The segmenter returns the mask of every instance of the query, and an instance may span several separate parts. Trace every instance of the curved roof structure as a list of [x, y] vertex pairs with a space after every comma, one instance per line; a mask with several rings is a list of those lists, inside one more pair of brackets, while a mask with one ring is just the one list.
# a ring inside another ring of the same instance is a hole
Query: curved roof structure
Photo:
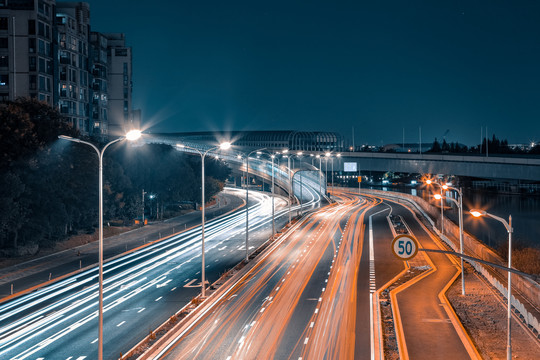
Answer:
[[332, 132], [315, 132], [284, 130], [278, 130], [276, 131], [249, 131], [241, 132], [237, 131], [228, 133], [202, 132], [180, 133], [156, 134], [155, 135], [172, 139], [178, 139], [178, 141], [201, 142], [206, 142], [217, 143], [225, 140], [230, 141], [235, 145], [247, 148], [261, 148], [281, 150], [285, 149], [303, 151], [326, 151], [341, 150], [343, 145], [343, 139], [339, 134]]

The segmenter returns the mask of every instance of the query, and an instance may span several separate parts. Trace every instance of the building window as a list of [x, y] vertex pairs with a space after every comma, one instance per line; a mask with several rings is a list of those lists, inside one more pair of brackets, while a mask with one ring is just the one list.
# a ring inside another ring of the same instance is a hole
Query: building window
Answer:
[[30, 90], [37, 90], [37, 76], [35, 75], [30, 75], [29, 78], [29, 84]]
[[35, 20], [28, 20], [28, 34], [31, 35], [35, 35], [36, 33], [36, 29]]
[[0, 93], [0, 101], [5, 102], [9, 100], [9, 93]]
[[29, 71], [36, 71], [37, 67], [37, 61], [36, 57], [32, 56], [30, 57], [29, 58]]
[[39, 58], [39, 72], [44, 73], [48, 72], [47, 71], [46, 66], [46, 60], [43, 58]]
[[38, 21], [38, 35], [43, 36], [45, 36], [45, 24], [42, 22]]
[[47, 46], [48, 44], [43, 40], [39, 39], [38, 42], [38, 53], [42, 55], [49, 55], [48, 46]]
[[115, 51], [115, 56], [125, 56], [129, 55], [127, 53], [127, 48], [116, 48]]
[[[39, 76], [39, 90], [41, 91], [45, 91], [45, 86], [46, 88], [45, 82], [46, 78], [42, 76]], [[45, 100], [41, 98], [42, 93], [41, 95], [40, 93], [40, 100]]]
[[60, 51], [60, 63], [63, 64], [70, 64], [70, 58], [69, 54], [65, 51]]
[[9, 57], [5, 55], [1, 55], [3, 56], [0, 56], [0, 67], [8, 67], [9, 65]]
[[6, 37], [1, 37], [0, 40], [0, 48], [2, 48], [7, 49], [8, 47], [8, 38]]
[[36, 53], [36, 39], [34, 38], [29, 38], [29, 53]]
[[60, 69], [60, 80], [67, 81], [67, 73], [66, 66], [61, 66]]
[[9, 83], [9, 75], [7, 74], [0, 74], [0, 86], [7, 86]]
[[9, 23], [8, 21], [8, 17], [0, 17], [0, 30], [8, 30]]

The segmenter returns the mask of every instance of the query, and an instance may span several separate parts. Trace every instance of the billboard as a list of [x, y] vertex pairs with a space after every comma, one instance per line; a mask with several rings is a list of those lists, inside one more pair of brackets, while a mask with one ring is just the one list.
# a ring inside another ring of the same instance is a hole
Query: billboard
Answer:
[[357, 172], [357, 163], [355, 162], [344, 162], [344, 172]]

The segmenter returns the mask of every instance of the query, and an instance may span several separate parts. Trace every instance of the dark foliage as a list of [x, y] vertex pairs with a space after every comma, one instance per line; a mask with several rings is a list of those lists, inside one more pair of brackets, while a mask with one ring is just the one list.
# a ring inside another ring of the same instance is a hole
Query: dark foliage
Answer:
[[[94, 231], [98, 224], [98, 156], [89, 146], [57, 139], [59, 134], [76, 135], [56, 111], [45, 104], [33, 100], [22, 99], [0, 105], [0, 119], [3, 129], [0, 135], [1, 156], [0, 163], [0, 254], [16, 253], [17, 248], [36, 245], [40, 248], [51, 246], [72, 234]], [[142, 214], [142, 190], [147, 191], [146, 209], [151, 205], [172, 206], [187, 201], [200, 202], [200, 158], [184, 154], [167, 145], [148, 145], [133, 147], [124, 141], [111, 146], [104, 154], [104, 223], [115, 220], [131, 221]], [[208, 200], [222, 189], [230, 170], [220, 161], [206, 160], [206, 192]], [[148, 198], [149, 193], [155, 195], [155, 200], [151, 203]], [[104, 144], [96, 144], [100, 149]]]

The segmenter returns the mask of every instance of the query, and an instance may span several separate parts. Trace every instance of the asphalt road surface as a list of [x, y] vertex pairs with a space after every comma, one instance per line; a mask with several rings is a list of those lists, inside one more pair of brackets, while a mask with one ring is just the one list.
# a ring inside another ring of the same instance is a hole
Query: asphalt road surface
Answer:
[[[104, 269], [104, 359], [113, 359], [129, 349], [188, 302], [200, 292], [201, 264], [201, 247], [200, 226], [106, 263]], [[97, 359], [97, 286], [97, 267], [83, 272], [4, 303], [0, 304], [0, 359]], [[245, 211], [242, 209], [234, 213], [206, 223], [206, 277], [210, 283], [218, 279], [221, 273], [235, 265], [245, 257]], [[250, 191], [250, 251], [262, 244], [271, 235], [271, 197], [265, 194]], [[288, 220], [286, 209], [276, 212], [279, 228]], [[318, 206], [319, 199], [314, 193], [308, 204], [304, 204], [304, 208]], [[245, 192], [239, 190], [242, 197]]]

